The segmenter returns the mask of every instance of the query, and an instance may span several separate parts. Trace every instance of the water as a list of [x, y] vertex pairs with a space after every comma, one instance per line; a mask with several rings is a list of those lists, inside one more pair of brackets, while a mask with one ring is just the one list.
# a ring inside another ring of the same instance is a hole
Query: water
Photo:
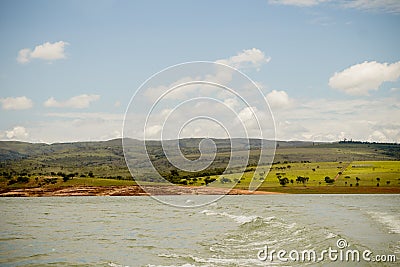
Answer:
[[[186, 209], [164, 205], [149, 197], [65, 197], [43, 198], [0, 198], [0, 266], [7, 266], [186, 266], [320, 266], [395, 266], [396, 263], [374, 263], [370, 262], [350, 263], [337, 262], [326, 259], [322, 262], [300, 262], [260, 261], [256, 254], [267, 245], [269, 249], [301, 250], [308, 249], [319, 251], [330, 247], [337, 249], [337, 239], [345, 239], [351, 249], [372, 251], [374, 255], [381, 254], [392, 254], [397, 256], [397, 265], [400, 260], [400, 195], [259, 195], [257, 196], [227, 196], [217, 202], [204, 207]], [[180, 198], [184, 201], [199, 201], [208, 196], [168, 196], [174, 198]]]

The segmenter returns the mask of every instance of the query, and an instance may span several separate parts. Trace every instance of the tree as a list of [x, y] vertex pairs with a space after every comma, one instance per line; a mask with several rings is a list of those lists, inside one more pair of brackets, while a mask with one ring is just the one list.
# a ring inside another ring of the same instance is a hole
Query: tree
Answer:
[[335, 181], [336, 180], [332, 179], [328, 176], [325, 177], [325, 182], [329, 184], [333, 184]]
[[289, 184], [289, 179], [285, 177], [286, 178], [277, 178], [279, 179], [279, 183], [283, 186], [285, 186], [288, 182]]
[[217, 180], [214, 178], [210, 178], [209, 176], [204, 179], [205, 185], [209, 185], [208, 184], [213, 182]]
[[389, 180], [385, 182], [387, 183], [385, 184], [390, 185], [390, 181]]
[[307, 181], [308, 183], [309, 177], [306, 177], [298, 176], [296, 180], [297, 183], [301, 183], [305, 184]]
[[379, 182], [380, 180], [379, 176], [378, 178], [375, 179]]
[[88, 174], [89, 177], [92, 178], [94, 177], [94, 175], [92, 171], [91, 170]]
[[175, 169], [171, 170], [170, 171], [171, 175], [174, 176], [179, 176], [179, 174], [177, 170]]

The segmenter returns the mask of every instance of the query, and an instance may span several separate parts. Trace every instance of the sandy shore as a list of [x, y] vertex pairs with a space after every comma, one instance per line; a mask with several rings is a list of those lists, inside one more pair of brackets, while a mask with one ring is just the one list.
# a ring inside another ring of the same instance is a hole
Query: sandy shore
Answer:
[[137, 196], [160, 195], [240, 195], [250, 195], [273, 194], [280, 194], [275, 192], [255, 191], [251, 191], [236, 189], [230, 189], [206, 187], [161, 186], [145, 186], [144, 189], [138, 186], [75, 186], [71, 187], [46, 187], [36, 188], [14, 189], [1, 192], [0, 197], [28, 197], [73, 196]]

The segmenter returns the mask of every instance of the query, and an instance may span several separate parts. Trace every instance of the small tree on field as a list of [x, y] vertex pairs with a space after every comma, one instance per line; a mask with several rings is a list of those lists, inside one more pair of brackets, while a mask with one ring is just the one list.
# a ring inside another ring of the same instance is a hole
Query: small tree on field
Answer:
[[279, 180], [280, 185], [285, 186], [288, 182], [289, 184], [289, 179], [285, 177], [286, 178], [278, 178]]
[[330, 178], [331, 177], [327, 176], [325, 178], [325, 182], [329, 184], [333, 184], [335, 180]]

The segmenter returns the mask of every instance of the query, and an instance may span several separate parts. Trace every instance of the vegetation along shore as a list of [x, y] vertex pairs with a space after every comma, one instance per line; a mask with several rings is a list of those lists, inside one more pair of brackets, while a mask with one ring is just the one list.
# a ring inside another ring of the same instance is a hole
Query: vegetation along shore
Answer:
[[[400, 193], [400, 145], [394, 144], [351, 142], [318, 143], [308, 142], [277, 142], [274, 162], [268, 166], [258, 166], [266, 170], [258, 177], [262, 183], [255, 193], [247, 190], [255, 169], [260, 149], [260, 140], [250, 139], [250, 146], [243, 140], [243, 146], [234, 147], [241, 152], [250, 154], [249, 163], [244, 172], [224, 172], [229, 161], [230, 142], [226, 139], [215, 139], [217, 154], [212, 164], [203, 171], [191, 173], [178, 170], [172, 166], [162, 152], [161, 144], [155, 140], [146, 144], [151, 161], [161, 175], [167, 180], [179, 186], [167, 186], [150, 175], [143, 163], [146, 159], [147, 155], [137, 155], [137, 166], [132, 175], [127, 168], [124, 157], [121, 138], [107, 141], [47, 144], [6, 141], [0, 142], [0, 196], [85, 196], [98, 195], [115, 196], [189, 194], [264, 194], [268, 193], [333, 194], [357, 194], [370, 193], [375, 194]], [[199, 157], [198, 145], [201, 139], [179, 139], [182, 152], [188, 159], [195, 159]], [[140, 141], [131, 140], [131, 145], [140, 145]], [[137, 185], [136, 180], [145, 185], [145, 190]]]

